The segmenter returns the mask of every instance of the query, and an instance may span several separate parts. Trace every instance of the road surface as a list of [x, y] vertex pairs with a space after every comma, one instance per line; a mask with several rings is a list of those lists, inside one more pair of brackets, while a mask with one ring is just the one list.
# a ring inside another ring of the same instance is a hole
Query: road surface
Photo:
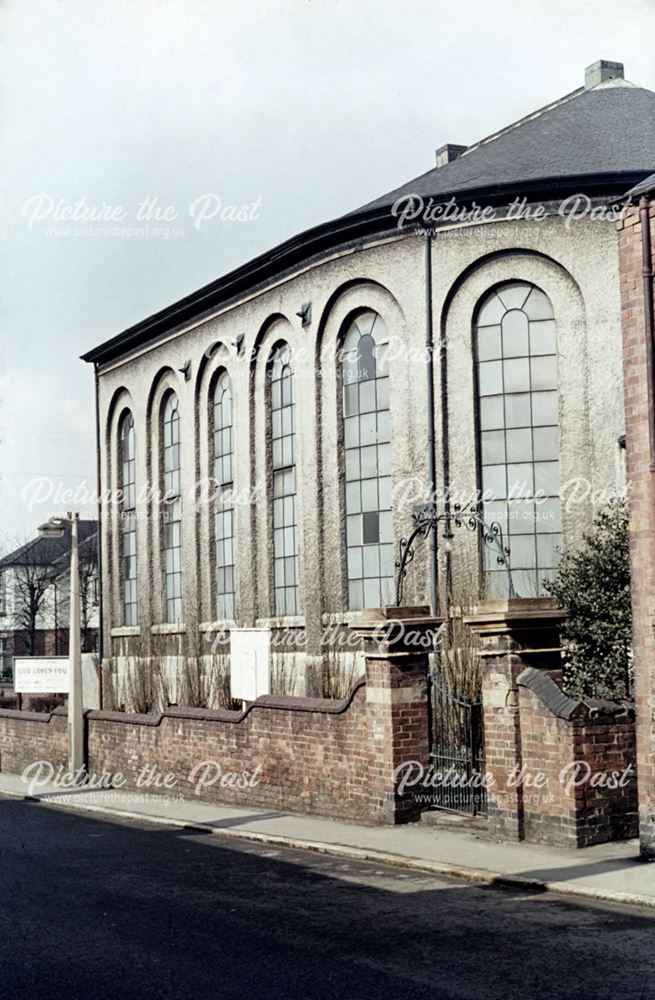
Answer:
[[571, 902], [555, 895], [478, 886], [455, 879], [142, 823], [121, 821], [0, 797], [0, 1000], [167, 998], [218, 1000], [512, 1000], [575, 998], [647, 1000], [655, 999], [655, 911], [607, 904]]

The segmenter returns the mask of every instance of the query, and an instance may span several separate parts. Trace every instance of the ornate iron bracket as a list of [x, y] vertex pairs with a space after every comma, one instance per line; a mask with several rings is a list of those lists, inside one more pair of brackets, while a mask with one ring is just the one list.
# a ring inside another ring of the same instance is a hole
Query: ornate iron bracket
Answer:
[[407, 572], [407, 567], [415, 555], [414, 544], [417, 538], [427, 538], [431, 530], [437, 531], [440, 524], [444, 526], [443, 537], [448, 544], [453, 536], [452, 528], [464, 527], [470, 531], [481, 530], [481, 536], [485, 545], [496, 552], [496, 560], [498, 564], [505, 567], [507, 573], [509, 597], [517, 597], [513, 584], [510, 561], [510, 549], [504, 543], [502, 529], [498, 522], [486, 523], [481, 512], [482, 504], [472, 504], [464, 510], [457, 502], [452, 508], [438, 514], [435, 504], [426, 504], [413, 507], [412, 515], [414, 527], [409, 536], [400, 540], [399, 549], [399, 558], [395, 565], [397, 572], [395, 606], [401, 606], [403, 585]]

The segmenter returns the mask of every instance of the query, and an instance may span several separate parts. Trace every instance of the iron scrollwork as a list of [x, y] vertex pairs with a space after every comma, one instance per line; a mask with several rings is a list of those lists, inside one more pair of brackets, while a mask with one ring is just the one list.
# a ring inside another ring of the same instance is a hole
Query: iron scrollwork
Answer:
[[501, 524], [496, 521], [489, 523], [484, 520], [481, 510], [481, 505], [473, 504], [465, 508], [456, 502], [452, 507], [439, 514], [434, 504], [425, 504], [414, 507], [412, 514], [414, 525], [412, 532], [407, 537], [400, 539], [399, 550], [399, 558], [395, 565], [397, 570], [396, 585], [396, 606], [401, 606], [403, 583], [407, 573], [407, 567], [415, 555], [414, 545], [417, 539], [426, 539], [431, 531], [436, 531], [441, 523], [444, 527], [443, 537], [448, 543], [453, 536], [453, 528], [465, 527], [469, 531], [480, 530], [483, 542], [490, 549], [495, 551], [498, 565], [503, 566], [507, 572], [509, 597], [516, 597], [511, 571], [509, 546], [505, 546]]

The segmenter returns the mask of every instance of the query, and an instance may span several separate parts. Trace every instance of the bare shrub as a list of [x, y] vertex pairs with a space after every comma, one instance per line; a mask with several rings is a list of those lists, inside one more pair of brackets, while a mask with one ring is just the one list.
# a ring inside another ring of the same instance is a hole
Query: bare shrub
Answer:
[[208, 708], [211, 694], [211, 660], [208, 668], [202, 653], [202, 645], [198, 622], [192, 619], [187, 625], [187, 629], [183, 639], [183, 647], [181, 659], [181, 675], [179, 679], [179, 689], [178, 703], [189, 707], [202, 708]]
[[294, 696], [296, 689], [297, 672], [294, 660], [290, 659], [290, 654], [285, 652], [273, 652], [271, 655], [271, 692], [276, 695], [285, 696]]
[[146, 714], [161, 710], [171, 704], [172, 687], [173, 679], [169, 670], [168, 657], [163, 649], [162, 637], [156, 634], [146, 633], [135, 638], [131, 646], [131, 652], [126, 658], [126, 666], [124, 678], [125, 704], [127, 711]]
[[124, 710], [124, 705], [120, 696], [120, 685], [116, 665], [113, 659], [109, 658], [102, 663], [102, 681], [103, 703], [108, 710], [115, 711], [119, 711]]
[[226, 653], [213, 654], [212, 660], [211, 675], [212, 680], [211, 689], [211, 706], [231, 710], [241, 710], [241, 703], [237, 700], [232, 698], [230, 682], [230, 656]]
[[475, 611], [481, 599], [481, 584], [477, 566], [472, 563], [460, 563], [457, 568], [457, 574], [445, 596], [444, 628], [441, 633], [436, 668], [442, 684], [458, 696], [473, 702], [480, 701], [482, 674], [477, 638], [464, 620], [464, 616]]
[[215, 648], [214, 643], [209, 646], [209, 652], [205, 651], [205, 643], [208, 637], [201, 629], [197, 621], [192, 621], [187, 628], [181, 665], [180, 690], [179, 704], [200, 708], [222, 708], [232, 710], [240, 710], [241, 703], [232, 698], [230, 684], [230, 658], [228, 653]]
[[354, 652], [337, 652], [334, 647], [328, 647], [323, 657], [321, 675], [322, 698], [343, 699], [348, 695], [358, 677], [357, 663]]

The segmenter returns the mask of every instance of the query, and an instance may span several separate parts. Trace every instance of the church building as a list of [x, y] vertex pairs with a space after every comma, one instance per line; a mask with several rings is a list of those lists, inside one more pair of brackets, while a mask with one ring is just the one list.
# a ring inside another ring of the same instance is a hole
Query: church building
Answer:
[[[347, 629], [363, 607], [443, 603], [444, 588], [490, 598], [540, 596], [566, 550], [577, 547], [597, 508], [626, 486], [618, 223], [627, 193], [655, 170], [655, 94], [628, 82], [619, 63], [600, 61], [586, 70], [584, 86], [467, 147], [444, 142], [428, 170], [352, 213], [299, 234], [84, 354], [96, 372], [100, 462], [103, 656], [115, 666], [156, 642], [168, 657], [185, 656], [213, 626], [227, 651], [231, 628], [267, 628], [292, 665], [297, 693], [315, 693], [314, 679], [332, 654], [325, 639]], [[398, 592], [397, 566], [418, 506], [450, 516], [426, 542], [417, 539]]]

